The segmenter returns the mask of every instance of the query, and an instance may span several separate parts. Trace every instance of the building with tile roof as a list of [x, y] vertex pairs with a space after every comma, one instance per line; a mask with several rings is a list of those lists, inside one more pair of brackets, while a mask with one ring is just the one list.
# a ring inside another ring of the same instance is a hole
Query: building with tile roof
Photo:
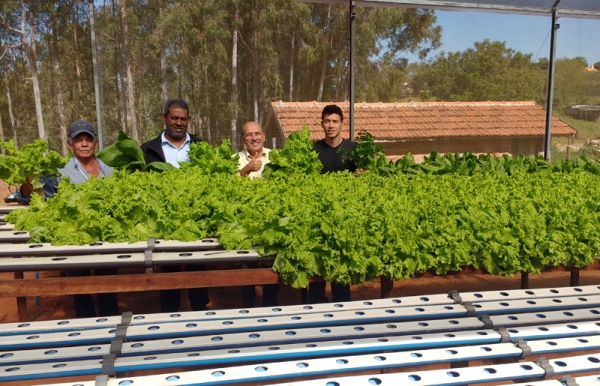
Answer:
[[[474, 153], [503, 153], [528, 155], [543, 152], [543, 143], [545, 130], [545, 110], [533, 101], [505, 102], [487, 101], [489, 102], [418, 102], [396, 103], [355, 103], [355, 133], [365, 130], [372, 134], [383, 147], [387, 156], [398, 156], [408, 154], [428, 154], [433, 150], [441, 153], [470, 151]], [[303, 126], [308, 126], [313, 141], [325, 138], [320, 124], [322, 108], [331, 102], [278, 102], [271, 103], [272, 111], [265, 125], [269, 144], [275, 143], [277, 147], [281, 147], [284, 140], [293, 132], [301, 130]], [[558, 118], [553, 116], [552, 125], [552, 136], [574, 138], [578, 131]], [[349, 113], [349, 102], [335, 102], [342, 108], [345, 123]], [[349, 129], [346, 123], [343, 134], [344, 138], [349, 138]]]

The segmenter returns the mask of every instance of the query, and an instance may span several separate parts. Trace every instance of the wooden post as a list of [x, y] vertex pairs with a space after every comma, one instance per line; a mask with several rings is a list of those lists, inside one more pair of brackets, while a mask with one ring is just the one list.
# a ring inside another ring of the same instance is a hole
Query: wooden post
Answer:
[[304, 288], [302, 288], [300, 289], [301, 301], [300, 299], [301, 304], [308, 304], [308, 287]]
[[572, 270], [570, 276], [570, 285], [571, 287], [575, 286], [579, 286], [579, 282], [580, 272], [579, 270]]
[[381, 293], [381, 298], [383, 299], [392, 297], [393, 287], [393, 280], [384, 277], [380, 277]]
[[521, 274], [521, 289], [528, 289], [529, 277], [528, 273], [524, 272], [522, 273]]
[[[17, 297], [17, 303], [18, 317], [20, 322], [24, 322], [27, 321], [27, 310], [26, 297]], [[24, 279], [23, 272], [14, 272], [14, 278], [17, 279]]]

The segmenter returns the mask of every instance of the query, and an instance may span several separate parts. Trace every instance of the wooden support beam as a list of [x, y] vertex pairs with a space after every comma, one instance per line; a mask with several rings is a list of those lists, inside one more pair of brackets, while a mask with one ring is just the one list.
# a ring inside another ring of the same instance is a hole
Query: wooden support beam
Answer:
[[54, 296], [80, 294], [135, 292], [170, 289], [180, 289], [204, 287], [238, 286], [249, 285], [272, 284], [280, 283], [279, 276], [269, 268], [222, 270], [145, 274], [122, 274], [115, 276], [67, 277], [62, 277], [35, 279], [22, 279], [16, 277], [19, 272], [15, 274], [15, 280], [0, 280], [0, 298], [17, 298], [31, 296]]

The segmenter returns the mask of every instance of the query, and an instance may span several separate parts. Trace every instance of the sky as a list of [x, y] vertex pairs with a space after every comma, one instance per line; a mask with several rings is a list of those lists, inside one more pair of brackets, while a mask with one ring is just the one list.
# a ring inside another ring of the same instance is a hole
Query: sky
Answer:
[[[473, 47], [473, 43], [487, 39], [494, 41], [505, 41], [508, 48], [525, 53], [531, 53], [534, 60], [541, 58], [549, 58], [550, 52], [550, 40], [551, 16], [543, 16], [524, 15], [478, 12], [441, 11], [436, 11], [437, 22], [442, 28], [442, 46], [428, 55], [427, 59], [431, 59], [440, 51], [449, 52], [463, 51]], [[583, 56], [587, 61], [589, 66], [600, 61], [600, 19], [586, 19], [564, 18], [559, 17], [558, 22], [560, 26], [557, 33], [556, 58]], [[410, 62], [419, 60], [410, 54], [408, 58]]]

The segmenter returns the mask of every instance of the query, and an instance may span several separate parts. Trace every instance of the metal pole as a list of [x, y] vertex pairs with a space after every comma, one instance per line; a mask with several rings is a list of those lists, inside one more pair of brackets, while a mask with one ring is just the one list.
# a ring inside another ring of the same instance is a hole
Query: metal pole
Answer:
[[552, 15], [551, 46], [548, 74], [548, 83], [546, 115], [545, 141], [544, 148], [544, 157], [546, 160], [550, 160], [551, 150], [551, 135], [552, 117], [553, 101], [554, 75], [556, 43], [556, 32], [560, 26], [556, 23], [558, 16], [558, 5], [561, 0], [557, 0], [554, 4], [552, 10]]
[[349, 136], [351, 141], [355, 140], [354, 139], [354, 22], [356, 17], [354, 1], [350, 0], [350, 48], [349, 71], [349, 85], [350, 89], [349, 96]]
[[89, 0], [90, 26], [91, 32], [92, 50], [93, 66], [94, 78], [95, 100], [96, 105], [97, 125], [97, 130], [99, 146], [99, 150], [103, 150], [102, 121], [100, 99], [99, 79], [97, 57], [97, 52], [95, 31], [94, 14], [94, 5], [93, 0]]

